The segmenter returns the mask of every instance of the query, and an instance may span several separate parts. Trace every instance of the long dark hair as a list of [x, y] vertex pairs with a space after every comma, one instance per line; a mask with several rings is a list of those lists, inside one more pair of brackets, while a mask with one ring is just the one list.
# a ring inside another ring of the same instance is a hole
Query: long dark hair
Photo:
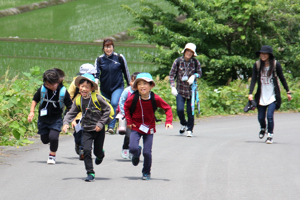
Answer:
[[[269, 59], [269, 63], [270, 67], [268, 72], [267, 75], [269, 78], [273, 72], [275, 66], [276, 67], [275, 65], [274, 67], [274, 57], [270, 56]], [[263, 70], [265, 66], [265, 62], [260, 59], [261, 63], [261, 72]]]

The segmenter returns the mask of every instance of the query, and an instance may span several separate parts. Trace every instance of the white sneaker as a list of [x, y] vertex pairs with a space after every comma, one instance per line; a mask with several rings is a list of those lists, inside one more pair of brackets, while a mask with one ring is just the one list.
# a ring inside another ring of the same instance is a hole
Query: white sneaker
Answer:
[[182, 125], [179, 131], [179, 134], [182, 135], [184, 134], [187, 128], [187, 126], [183, 125]]
[[267, 138], [265, 142], [267, 143], [265, 144], [272, 144], [273, 142], [273, 134], [268, 133]]
[[129, 159], [129, 150], [127, 149], [123, 149], [121, 155], [121, 157], [125, 159]]
[[55, 164], [55, 161], [56, 157], [54, 156], [49, 156], [47, 162], [47, 164]]
[[187, 135], [185, 136], [189, 137], [193, 137], [192, 131], [187, 131]]

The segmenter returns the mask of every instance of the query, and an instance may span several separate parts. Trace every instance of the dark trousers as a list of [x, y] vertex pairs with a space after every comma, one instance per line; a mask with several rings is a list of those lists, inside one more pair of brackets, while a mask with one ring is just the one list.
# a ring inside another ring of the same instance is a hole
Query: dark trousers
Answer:
[[[82, 130], [78, 132], [74, 131], [73, 135], [74, 137], [75, 143], [78, 145], [82, 146], [82, 133], [83, 131]], [[77, 123], [79, 123], [79, 120], [76, 120]]]
[[44, 134], [40, 136], [41, 140], [44, 143], [42, 144], [46, 144], [50, 143], [50, 151], [55, 152], [56, 152], [58, 148], [59, 134], [60, 132], [56, 130], [50, 129], [49, 133], [48, 134]]
[[142, 136], [143, 138], [143, 149], [144, 163], [142, 171], [142, 173], [149, 174], [150, 174], [151, 170], [152, 160], [152, 150], [153, 138], [153, 134], [142, 134], [136, 131], [132, 130], [130, 136], [129, 150], [131, 154], [136, 157], [139, 157], [141, 153], [139, 147], [139, 142]]
[[265, 106], [258, 105], [258, 120], [260, 124], [261, 128], [266, 128], [266, 115], [267, 113], [268, 129], [268, 133], [272, 133], [273, 135], [274, 123], [274, 112], [276, 107], [276, 103], [274, 102], [269, 105]]
[[127, 128], [126, 129], [126, 133], [124, 137], [124, 140], [122, 149], [129, 149], [129, 145], [130, 139], [131, 129]]
[[104, 157], [103, 147], [105, 136], [105, 132], [104, 128], [99, 132], [93, 131], [91, 132], [83, 131], [82, 137], [82, 141], [84, 154], [84, 162], [87, 173], [95, 173], [93, 169], [93, 163], [91, 151], [92, 151], [92, 145], [94, 141], [94, 155], [98, 158], [100, 159]]
[[[191, 100], [192, 99], [188, 99], [184, 98], [179, 94], [176, 96], [177, 110], [177, 114], [180, 120], [180, 124], [183, 125], [187, 126], [188, 130], [187, 128], [188, 131], [193, 131], [194, 123], [194, 115], [192, 115]], [[184, 110], [185, 101], [187, 104], [186, 108], [188, 117], [188, 121], [186, 121]]]

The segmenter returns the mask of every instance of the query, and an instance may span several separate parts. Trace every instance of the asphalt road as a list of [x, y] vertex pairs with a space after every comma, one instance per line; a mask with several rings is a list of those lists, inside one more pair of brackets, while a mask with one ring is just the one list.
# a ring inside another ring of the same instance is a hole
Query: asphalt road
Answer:
[[27, 147], [0, 147], [0, 200], [18, 200], [22, 199], [29, 200], [68, 199], [127, 200], [183, 200], [187, 199], [216, 200], [222, 199], [227, 200], [267, 200], [300, 199], [300, 137], [299, 133], [300, 113], [275, 113], [274, 144], [265, 144], [263, 140], [258, 139], [259, 126], [256, 115], [244, 115], [221, 117], [214, 117], [197, 120], [194, 131], [194, 138], [177, 135], [180, 125], [175, 121], [173, 130], [165, 130], [163, 123], [157, 126], [158, 132], [154, 135], [153, 151], [152, 178], [149, 182], [141, 180], [142, 161], [137, 167], [133, 166], [129, 160], [125, 160], [120, 157], [123, 136], [117, 135], [106, 135], [105, 146], [106, 157], [101, 165], [95, 166], [96, 178], [95, 182], [87, 182], [83, 181], [86, 175], [83, 162], [78, 160], [74, 150], [73, 136], [61, 136], [59, 146], [56, 165], [47, 165], [46, 162], [50, 146], [41, 144], [39, 140], [34, 144]]

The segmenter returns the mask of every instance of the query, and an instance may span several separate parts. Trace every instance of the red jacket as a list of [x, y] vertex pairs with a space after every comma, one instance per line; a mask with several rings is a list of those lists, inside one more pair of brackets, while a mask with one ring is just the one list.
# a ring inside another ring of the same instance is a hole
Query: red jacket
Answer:
[[[150, 128], [149, 129], [147, 134], [151, 134], [156, 132], [155, 125], [155, 118], [152, 105], [151, 100], [145, 100], [139, 99], [136, 105], [135, 111], [133, 113], [131, 117], [130, 112], [129, 110], [133, 100], [134, 96], [135, 95], [131, 95], [126, 101], [124, 105], [125, 117], [127, 121], [127, 125], [131, 125], [135, 123], [136, 127], [132, 127], [132, 130], [134, 130], [140, 133], [145, 134], [144, 132], [139, 129], [143, 122], [142, 114], [142, 110], [143, 108], [144, 120], [144, 125], [145, 125]], [[172, 114], [172, 110], [171, 108], [162, 98], [155, 94], [155, 99], [157, 106], [158, 107], [162, 108], [165, 112], [166, 116], [166, 120], [165, 124], [172, 124], [173, 115]]]

